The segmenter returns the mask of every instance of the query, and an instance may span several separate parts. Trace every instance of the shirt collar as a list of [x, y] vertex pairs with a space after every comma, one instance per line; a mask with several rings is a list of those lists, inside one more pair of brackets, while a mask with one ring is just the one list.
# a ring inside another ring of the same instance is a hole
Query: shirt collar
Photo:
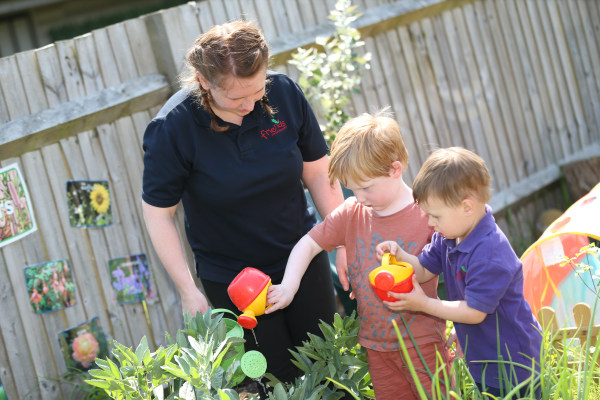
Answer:
[[456, 245], [456, 239], [443, 239], [445, 243], [450, 249], [450, 251], [459, 251], [465, 253], [469, 253], [491, 232], [495, 229], [495, 220], [493, 216], [491, 207], [487, 204], [485, 207], [485, 214], [483, 217], [475, 227], [463, 241]]

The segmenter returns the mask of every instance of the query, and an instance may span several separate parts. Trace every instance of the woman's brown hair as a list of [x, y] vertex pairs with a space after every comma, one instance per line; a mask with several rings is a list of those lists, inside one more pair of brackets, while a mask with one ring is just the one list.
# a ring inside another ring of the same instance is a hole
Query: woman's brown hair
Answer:
[[[203, 76], [211, 85], [220, 87], [224, 79], [228, 77], [250, 78], [268, 67], [269, 55], [268, 45], [262, 33], [253, 23], [240, 20], [214, 26], [195, 40], [194, 46], [187, 53], [186, 59], [188, 66], [188, 71], [181, 79], [182, 85], [195, 87], [194, 94], [200, 103], [207, 111], [211, 118], [211, 129], [221, 132], [227, 130], [227, 126], [218, 125], [215, 114], [211, 106], [211, 98], [210, 91], [204, 89], [199, 83], [197, 73]], [[268, 106], [266, 94], [261, 100], [262, 105], [269, 114], [273, 116], [273, 110]]]

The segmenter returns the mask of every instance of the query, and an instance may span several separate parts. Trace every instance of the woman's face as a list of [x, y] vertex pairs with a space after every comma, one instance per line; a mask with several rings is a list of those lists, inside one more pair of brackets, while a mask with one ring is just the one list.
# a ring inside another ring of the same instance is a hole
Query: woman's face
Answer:
[[210, 84], [200, 76], [198, 76], [200, 83], [204, 89], [209, 91], [211, 95], [211, 106], [214, 112], [225, 121], [230, 121], [232, 119], [242, 118], [253, 110], [255, 103], [263, 97], [265, 93], [266, 75], [266, 69], [263, 69], [254, 76], [249, 78], [241, 78], [230, 76], [223, 80], [221, 87], [215, 86]]

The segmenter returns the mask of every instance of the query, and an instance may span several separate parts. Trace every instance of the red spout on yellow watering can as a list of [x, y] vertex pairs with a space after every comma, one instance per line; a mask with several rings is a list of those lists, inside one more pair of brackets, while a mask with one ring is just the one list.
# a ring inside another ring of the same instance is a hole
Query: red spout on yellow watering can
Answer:
[[263, 315], [267, 307], [266, 300], [268, 288], [272, 284], [270, 277], [259, 270], [251, 267], [247, 267], [242, 270], [234, 279], [229, 286], [227, 291], [230, 298], [235, 305], [243, 313], [238, 318], [238, 323], [245, 328], [249, 329], [253, 329], [257, 324], [256, 316]]

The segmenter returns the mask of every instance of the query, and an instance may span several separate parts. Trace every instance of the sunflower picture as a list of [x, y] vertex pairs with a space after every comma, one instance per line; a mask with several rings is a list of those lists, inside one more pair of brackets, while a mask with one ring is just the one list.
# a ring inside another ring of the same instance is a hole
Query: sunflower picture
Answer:
[[111, 209], [111, 198], [107, 181], [68, 181], [66, 186], [70, 225], [74, 227], [98, 227], [111, 225], [113, 221]]

